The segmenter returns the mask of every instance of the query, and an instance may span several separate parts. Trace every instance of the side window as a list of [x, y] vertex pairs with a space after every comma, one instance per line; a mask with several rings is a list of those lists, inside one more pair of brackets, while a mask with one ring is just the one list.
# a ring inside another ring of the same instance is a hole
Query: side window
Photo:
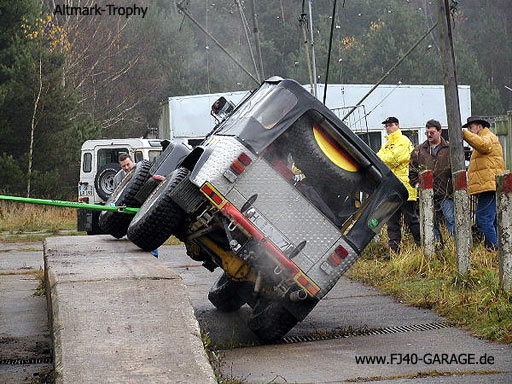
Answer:
[[148, 154], [149, 154], [149, 159], [150, 161], [154, 161], [161, 153], [161, 151], [151, 150], [150, 150]]
[[88, 152], [85, 152], [83, 156], [83, 163], [82, 168], [83, 172], [87, 173], [91, 172], [92, 168], [92, 154]]
[[135, 153], [135, 157], [134, 161], [135, 163], [139, 162], [143, 160], [143, 155], [142, 151], [136, 151]]
[[419, 144], [418, 131], [416, 130], [402, 130], [402, 133], [409, 138], [409, 139], [414, 146], [418, 145]]
[[98, 150], [97, 156], [97, 169], [106, 164], [113, 163], [118, 163], [119, 157], [122, 154], [128, 154], [129, 152], [128, 148], [105, 148]]
[[357, 134], [374, 152], [378, 152], [382, 144], [382, 141], [381, 132], [366, 132], [362, 133], [357, 133]]

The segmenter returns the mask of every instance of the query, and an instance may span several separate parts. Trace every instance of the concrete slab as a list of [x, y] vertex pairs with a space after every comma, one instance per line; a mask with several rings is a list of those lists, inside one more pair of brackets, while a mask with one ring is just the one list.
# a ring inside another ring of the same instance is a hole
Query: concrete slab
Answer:
[[4, 243], [0, 242], [0, 275], [15, 272], [34, 270], [38, 270], [43, 268], [42, 247], [42, 242], [22, 243]]
[[[52, 355], [51, 350], [51, 341], [48, 327], [46, 309], [46, 301], [44, 297], [32, 295], [40, 282], [33, 274], [10, 274], [8, 275], [0, 275], [0, 361], [10, 361], [20, 359], [26, 361], [32, 359], [50, 359]], [[25, 383], [38, 382], [39, 378], [46, 376], [52, 371], [53, 365], [49, 363], [45, 363], [14, 365], [0, 363], [0, 383]], [[0, 272], [3, 265], [0, 259]], [[41, 251], [38, 258], [42, 260]]]
[[215, 383], [214, 374], [203, 349], [197, 324], [185, 285], [179, 275], [163, 265], [148, 253], [141, 251], [126, 240], [114, 240], [109, 236], [50, 237], [45, 243], [45, 266], [53, 329], [55, 370], [57, 383], [169, 383]]
[[[384, 295], [376, 289], [348, 279], [342, 278], [328, 294], [305, 319], [289, 332], [287, 336], [300, 336], [329, 331], [342, 330], [356, 330], [423, 324], [441, 321], [441, 317], [434, 312], [409, 306], [398, 302], [391, 297]], [[246, 325], [251, 312], [249, 307], [245, 306], [239, 311], [232, 313], [224, 313], [217, 311], [207, 298], [207, 294], [210, 287], [222, 272], [218, 269], [212, 273], [188, 257], [183, 247], [179, 246], [167, 246], [159, 248], [160, 261], [170, 266], [180, 274], [187, 285], [196, 316], [203, 330], [207, 330], [213, 342], [222, 345], [253, 344], [259, 341]]]
[[[472, 373], [492, 371], [510, 371], [512, 367], [512, 347], [488, 343], [472, 337], [463, 331], [455, 329], [444, 329], [442, 330], [395, 334], [389, 335], [350, 337], [346, 339], [285, 345], [276, 345], [224, 350], [224, 363], [223, 372], [234, 377], [244, 377], [250, 383], [269, 382], [318, 383], [327, 383], [358, 379], [365, 382], [365, 378], [410, 375], [420, 372], [436, 371], [441, 372]], [[436, 354], [458, 355], [463, 354], [474, 354], [477, 364], [462, 364], [454, 362], [450, 364], [438, 364], [434, 358]], [[387, 361], [379, 363], [358, 363], [355, 359], [364, 356], [385, 356]], [[398, 363], [399, 354], [419, 357], [417, 364]], [[478, 359], [485, 354], [494, 358], [494, 364], [479, 364]], [[461, 382], [468, 382], [466, 379], [461, 378]], [[393, 353], [395, 358], [392, 363], [391, 359]], [[419, 360], [424, 357], [427, 363]]]
[[[208, 332], [212, 341], [225, 347], [221, 352], [221, 374], [228, 380], [232, 379], [250, 383], [337, 383], [345, 381], [399, 383], [510, 383], [512, 376], [512, 349], [510, 345], [491, 344], [474, 337], [462, 330], [451, 328], [427, 331], [405, 331], [401, 333], [372, 336], [353, 336], [337, 340], [235, 348], [240, 345], [250, 345], [258, 341], [245, 326], [251, 310], [246, 306], [233, 313], [217, 312], [207, 299], [207, 292], [221, 271], [211, 273], [186, 256], [183, 246], [166, 246], [159, 249], [160, 261], [168, 265], [181, 274], [188, 287], [195, 312], [201, 327]], [[434, 312], [405, 305], [371, 287], [343, 278], [316, 307], [303, 322], [290, 331], [289, 336], [301, 336], [324, 332], [348, 329], [355, 330], [406, 326], [439, 322], [442, 318]], [[494, 364], [443, 364], [419, 362], [415, 364], [357, 363], [356, 356], [385, 356], [389, 359], [391, 354], [415, 354], [420, 357], [438, 354], [472, 354], [477, 358], [486, 354], [494, 358]], [[444, 373], [440, 377], [436, 372]]]

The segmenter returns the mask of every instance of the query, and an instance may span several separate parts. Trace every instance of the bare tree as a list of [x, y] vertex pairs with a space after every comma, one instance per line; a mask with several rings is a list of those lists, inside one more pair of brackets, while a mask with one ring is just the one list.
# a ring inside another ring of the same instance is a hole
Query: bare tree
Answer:
[[[128, 77], [139, 61], [144, 47], [134, 54], [135, 49], [126, 42], [124, 36], [129, 26], [133, 21], [134, 17], [126, 18], [114, 16], [98, 15], [81, 16], [75, 15], [56, 15], [55, 20], [65, 31], [69, 49], [67, 53], [63, 82], [70, 83], [79, 95], [78, 103], [80, 107], [70, 119], [74, 119], [86, 115], [90, 115], [100, 127], [102, 132], [125, 119], [139, 102], [134, 90], [122, 85], [122, 81], [128, 81]], [[70, 0], [64, 1], [42, 0], [52, 12], [59, 5], [86, 7], [100, 6], [109, 2], [94, 0]], [[147, 1], [138, 1], [138, 6], [143, 6]]]

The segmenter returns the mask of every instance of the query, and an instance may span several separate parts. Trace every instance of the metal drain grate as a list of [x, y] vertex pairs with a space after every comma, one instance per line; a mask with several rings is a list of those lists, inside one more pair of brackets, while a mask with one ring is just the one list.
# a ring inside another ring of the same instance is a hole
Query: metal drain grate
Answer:
[[51, 357], [47, 357], [43, 358], [39, 358], [19, 359], [4, 359], [0, 360], [0, 365], [23, 365], [44, 364], [48, 364], [53, 363], [53, 358]]
[[277, 343], [280, 344], [289, 344], [306, 342], [319, 341], [338, 339], [359, 336], [380, 335], [400, 333], [424, 331], [441, 329], [450, 327], [451, 326], [443, 322], [433, 322], [433, 323], [409, 325], [405, 326], [398, 326], [373, 329], [365, 329], [349, 332], [345, 331], [333, 332], [329, 332], [325, 334], [317, 334], [301, 336], [287, 336]]

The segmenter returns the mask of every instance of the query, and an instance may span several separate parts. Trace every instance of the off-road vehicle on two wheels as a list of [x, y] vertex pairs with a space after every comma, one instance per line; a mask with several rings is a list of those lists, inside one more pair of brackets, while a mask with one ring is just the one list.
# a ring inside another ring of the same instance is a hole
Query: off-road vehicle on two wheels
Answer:
[[220, 311], [234, 311], [247, 303], [253, 310], [247, 326], [262, 339], [268, 341], [280, 338], [305, 317], [336, 283], [340, 277], [357, 259], [361, 252], [386, 221], [407, 198], [407, 191], [389, 170], [363, 142], [328, 109], [293, 80], [270, 78], [227, 115], [201, 145], [192, 150], [189, 154], [177, 153], [176, 167], [149, 195], [129, 225], [128, 238], [142, 249], [150, 251], [160, 246], [171, 235], [175, 235], [185, 243], [188, 255], [211, 271], [220, 266], [224, 272], [209, 292], [208, 298]]

